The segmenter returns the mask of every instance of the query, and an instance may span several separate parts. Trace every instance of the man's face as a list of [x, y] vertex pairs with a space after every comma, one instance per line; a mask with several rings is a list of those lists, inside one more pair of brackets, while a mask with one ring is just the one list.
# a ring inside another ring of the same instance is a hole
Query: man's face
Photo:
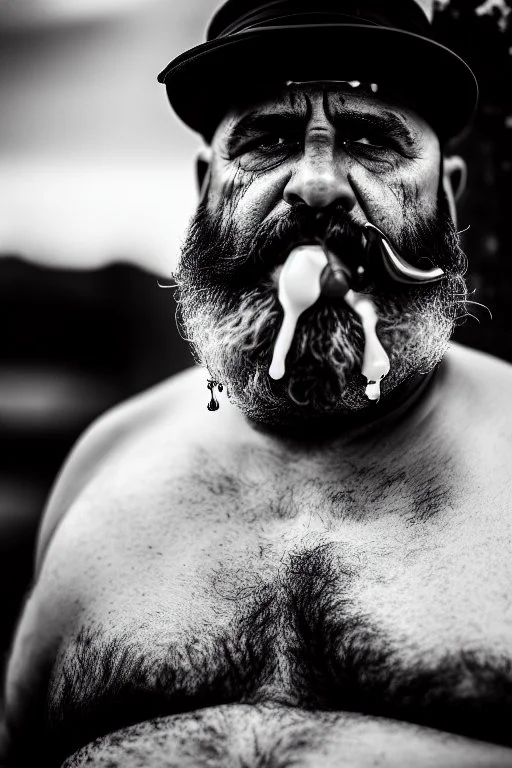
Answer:
[[404, 286], [385, 277], [374, 258], [359, 289], [373, 296], [379, 319], [378, 334], [391, 362], [391, 370], [382, 387], [384, 396], [413, 374], [429, 372], [442, 358], [465, 294], [464, 260], [443, 198], [439, 199], [441, 154], [437, 135], [417, 113], [384, 99], [363, 86], [314, 84], [284, 88], [259, 103], [232, 109], [213, 137], [211, 171], [206, 193], [190, 229], [176, 277], [185, 332], [213, 378], [224, 383], [233, 402], [249, 416], [265, 423], [284, 423], [368, 407], [361, 370], [364, 342], [360, 322], [342, 299], [323, 298], [301, 316], [287, 362], [287, 374], [282, 381], [273, 382], [267, 374], [282, 314], [277, 295], [278, 273], [287, 255], [296, 243], [321, 238], [355, 274], [364, 257], [363, 225], [369, 221], [381, 229], [406, 260], [424, 267], [442, 266], [448, 276], [439, 284], [419, 287]]

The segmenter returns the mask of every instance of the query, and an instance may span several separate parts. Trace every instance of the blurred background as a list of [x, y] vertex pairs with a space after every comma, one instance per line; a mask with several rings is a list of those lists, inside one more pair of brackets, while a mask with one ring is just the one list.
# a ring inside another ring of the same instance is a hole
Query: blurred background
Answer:
[[[5, 653], [22, 596], [31, 578], [33, 543], [42, 506], [61, 463], [82, 430], [105, 409], [191, 364], [190, 354], [175, 329], [172, 290], [158, 287], [168, 283], [196, 197], [193, 160], [201, 142], [172, 115], [156, 75], [176, 54], [200, 41], [217, 0], [0, 0], [0, 596], [1, 602], [0, 653]], [[470, 261], [470, 283], [476, 301], [484, 303], [494, 316], [476, 306], [473, 318], [457, 329], [457, 340], [512, 361], [512, 340], [508, 316], [512, 279], [510, 208], [512, 189], [512, 45], [508, 4], [503, 0], [440, 0], [435, 21], [439, 32], [470, 62], [481, 83], [482, 101], [473, 132], [461, 138], [456, 148], [469, 162], [469, 189], [461, 201], [459, 222]]]

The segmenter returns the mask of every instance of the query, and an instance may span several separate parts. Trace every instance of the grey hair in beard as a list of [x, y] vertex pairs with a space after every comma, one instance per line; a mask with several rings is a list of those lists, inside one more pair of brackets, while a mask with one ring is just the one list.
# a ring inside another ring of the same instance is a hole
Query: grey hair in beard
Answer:
[[[232, 226], [209, 214], [205, 206], [200, 206], [188, 233], [177, 274], [179, 313], [184, 333], [191, 344], [197, 361], [209, 370], [211, 377], [226, 384], [231, 401], [248, 417], [271, 426], [336, 414], [343, 415], [372, 406], [363, 394], [366, 382], [361, 373], [364, 338], [360, 322], [342, 300], [320, 300], [301, 316], [287, 361], [285, 379], [275, 382], [268, 375], [273, 346], [283, 317], [271, 272], [291, 244], [311, 235], [306, 210], [292, 210], [288, 217], [266, 223], [254, 234], [244, 239]], [[400, 286], [380, 278], [367, 288], [375, 303], [379, 319], [378, 335], [390, 358], [391, 370], [382, 384], [383, 397], [414, 375], [429, 373], [443, 358], [457, 318], [464, 316], [467, 294], [464, 276], [466, 261], [449, 215], [442, 206], [432, 222], [419, 221], [402, 231], [398, 248], [412, 263], [427, 255], [431, 263], [444, 267], [447, 276], [440, 283], [418, 287]], [[324, 239], [350, 260], [361, 250], [361, 230], [351, 223], [343, 210], [335, 210], [322, 225]]]

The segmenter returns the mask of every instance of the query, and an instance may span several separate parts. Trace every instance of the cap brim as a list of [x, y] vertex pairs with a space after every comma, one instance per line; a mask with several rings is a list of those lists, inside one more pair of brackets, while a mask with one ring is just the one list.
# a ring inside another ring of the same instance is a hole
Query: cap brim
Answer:
[[158, 80], [166, 85], [169, 100], [176, 113], [187, 125], [205, 136], [210, 136], [229, 107], [239, 96], [264, 83], [329, 79], [369, 81], [394, 88], [430, 122], [442, 139], [452, 138], [460, 133], [472, 119], [478, 99], [478, 87], [475, 77], [467, 64], [450, 49], [425, 37], [393, 28], [353, 24], [267, 27], [242, 32], [199, 45], [173, 60], [158, 76]]

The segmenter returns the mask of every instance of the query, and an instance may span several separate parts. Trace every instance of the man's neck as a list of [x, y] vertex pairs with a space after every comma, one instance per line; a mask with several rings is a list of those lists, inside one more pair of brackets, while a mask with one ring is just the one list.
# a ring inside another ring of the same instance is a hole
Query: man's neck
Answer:
[[335, 413], [324, 414], [301, 421], [295, 419], [287, 422], [271, 424], [250, 418], [246, 419], [250, 426], [257, 431], [286, 441], [311, 447], [334, 442], [356, 442], [375, 437], [383, 431], [387, 432], [399, 425], [403, 425], [406, 420], [415, 413], [420, 405], [425, 405], [439, 370], [439, 365], [427, 374], [417, 374], [410, 377], [379, 401], [352, 413], [339, 414]]

